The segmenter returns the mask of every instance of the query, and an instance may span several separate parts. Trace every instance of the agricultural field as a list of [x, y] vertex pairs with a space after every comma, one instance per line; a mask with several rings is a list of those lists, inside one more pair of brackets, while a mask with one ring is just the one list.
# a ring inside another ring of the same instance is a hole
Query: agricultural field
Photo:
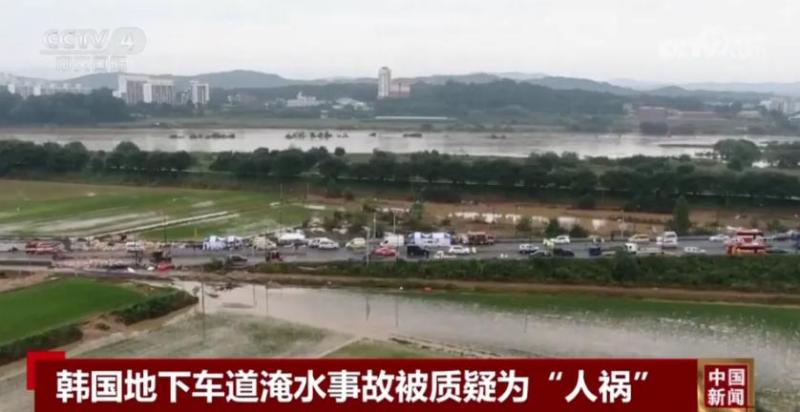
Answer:
[[280, 194], [274, 193], [167, 188], [63, 183], [32, 181], [0, 180], [0, 233], [7, 235], [87, 236], [123, 232], [139, 232], [144, 239], [160, 240], [164, 237], [164, 225], [169, 240], [200, 239], [208, 235], [249, 234], [284, 225], [296, 225], [320, 211], [309, 210], [299, 203], [280, 204]]
[[0, 343], [12, 341], [51, 329], [81, 321], [95, 315], [107, 312], [133, 304], [145, 299], [149, 293], [147, 289], [125, 284], [117, 284], [89, 279], [69, 278], [42, 283], [37, 285], [0, 294], [0, 311], [3, 315], [0, 324]]

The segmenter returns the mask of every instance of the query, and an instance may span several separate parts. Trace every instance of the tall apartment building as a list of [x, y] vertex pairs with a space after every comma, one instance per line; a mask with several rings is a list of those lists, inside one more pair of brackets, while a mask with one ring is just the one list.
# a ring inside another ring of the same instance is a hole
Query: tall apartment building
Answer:
[[391, 91], [391, 70], [387, 67], [384, 66], [379, 69], [378, 78], [378, 99], [382, 99], [390, 97]]
[[141, 103], [174, 104], [175, 98], [174, 81], [169, 78], [163, 78], [141, 75], [120, 74], [118, 78], [118, 88], [115, 94], [129, 105]]
[[209, 83], [192, 80], [189, 87], [191, 102], [195, 104], [204, 105], [208, 104], [210, 97], [210, 87]]

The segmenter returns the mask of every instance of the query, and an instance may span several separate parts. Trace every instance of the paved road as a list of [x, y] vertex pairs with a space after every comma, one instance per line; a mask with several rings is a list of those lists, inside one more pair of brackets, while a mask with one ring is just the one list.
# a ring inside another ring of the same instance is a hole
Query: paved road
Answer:
[[[355, 260], [360, 261], [364, 260], [364, 251], [353, 251], [343, 248], [336, 250], [321, 250], [303, 247], [298, 248], [288, 247], [281, 247], [280, 252], [286, 262], [315, 262]], [[264, 252], [251, 250], [223, 251], [209, 251], [189, 249], [173, 249], [172, 253], [174, 263], [178, 265], [197, 265], [209, 262], [213, 258], [222, 259], [233, 254], [246, 256], [251, 264], [263, 261]], [[528, 257], [518, 253], [519, 243], [499, 243], [492, 246], [480, 246], [476, 248], [477, 254], [459, 257], [459, 259], [487, 259], [503, 257], [510, 259], [523, 259]], [[131, 255], [121, 251], [114, 252], [71, 252], [67, 256], [72, 259], [90, 259], [118, 261], [124, 263], [133, 263], [134, 259]], [[666, 253], [678, 255], [682, 253], [683, 248], [691, 246], [703, 249], [710, 255], [721, 255], [725, 253], [724, 244], [711, 242], [706, 239], [682, 240], [679, 247]], [[5, 265], [9, 265], [18, 260], [37, 260], [43, 263], [50, 259], [45, 256], [36, 256], [32, 257], [20, 252], [13, 253], [7, 252], [0, 252], [0, 259]], [[577, 258], [590, 258], [588, 251], [591, 244], [586, 242], [568, 244], [559, 247], [573, 251]], [[796, 253], [793, 242], [787, 241], [780, 242], [770, 242], [771, 247], [792, 253]], [[623, 246], [624, 242], [612, 242], [608, 241], [603, 244], [603, 248], [610, 248], [616, 246]], [[392, 260], [395, 258], [383, 258], [372, 256], [373, 261]], [[654, 242], [641, 247], [655, 246]], [[407, 258], [403, 249], [401, 258]]]

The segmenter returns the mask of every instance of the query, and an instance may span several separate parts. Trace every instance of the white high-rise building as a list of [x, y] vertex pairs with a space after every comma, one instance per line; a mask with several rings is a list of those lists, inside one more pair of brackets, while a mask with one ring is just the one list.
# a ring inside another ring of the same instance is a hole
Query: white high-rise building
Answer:
[[389, 97], [391, 92], [391, 71], [388, 67], [384, 67], [380, 68], [378, 76], [378, 99], [383, 99]]
[[174, 90], [174, 81], [170, 78], [162, 78], [144, 75], [138, 75], [122, 74], [118, 76], [118, 88], [114, 95], [125, 101], [129, 105], [141, 103], [174, 104], [175, 91]]
[[210, 87], [209, 83], [192, 80], [190, 83], [190, 96], [192, 103], [201, 105], [205, 105], [209, 103], [210, 97]]

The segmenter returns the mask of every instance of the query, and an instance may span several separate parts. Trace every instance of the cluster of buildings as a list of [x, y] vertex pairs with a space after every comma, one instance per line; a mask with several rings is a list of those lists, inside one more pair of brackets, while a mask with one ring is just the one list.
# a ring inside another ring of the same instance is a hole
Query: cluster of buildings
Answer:
[[[321, 108], [336, 110], [344, 110], [350, 108], [356, 111], [367, 111], [373, 108], [367, 103], [347, 97], [339, 98], [331, 101], [319, 99], [314, 96], [307, 95], [300, 91], [294, 98], [288, 99], [276, 99], [263, 103], [268, 110], [274, 108], [306, 109]], [[242, 93], [238, 93], [227, 97], [230, 105], [251, 105], [257, 100], [253, 97]]]
[[113, 92], [115, 96], [123, 100], [129, 105], [133, 105], [141, 103], [149, 103], [175, 105], [183, 105], [190, 103], [197, 105], [207, 105], [210, 99], [210, 87], [209, 83], [193, 80], [189, 81], [188, 86], [180, 89], [176, 87], [174, 79], [170, 77], [164, 77], [144, 75], [120, 74], [118, 78], [118, 88]]
[[0, 73], [0, 89], [5, 89], [9, 93], [21, 96], [23, 98], [27, 98], [31, 96], [36, 96], [51, 95], [59, 93], [88, 93], [89, 89], [85, 88], [80, 83], [58, 82], [36, 82], [29, 80], [20, 79], [15, 76], [3, 73]]
[[760, 102], [761, 106], [770, 111], [777, 111], [785, 115], [790, 116], [797, 114], [800, 110], [800, 99], [784, 96], [774, 96], [766, 100]]
[[377, 99], [395, 98], [406, 98], [410, 97], [411, 89], [411, 81], [398, 79], [399, 80], [392, 80], [391, 69], [384, 66], [379, 69], [378, 76], [378, 90]]

